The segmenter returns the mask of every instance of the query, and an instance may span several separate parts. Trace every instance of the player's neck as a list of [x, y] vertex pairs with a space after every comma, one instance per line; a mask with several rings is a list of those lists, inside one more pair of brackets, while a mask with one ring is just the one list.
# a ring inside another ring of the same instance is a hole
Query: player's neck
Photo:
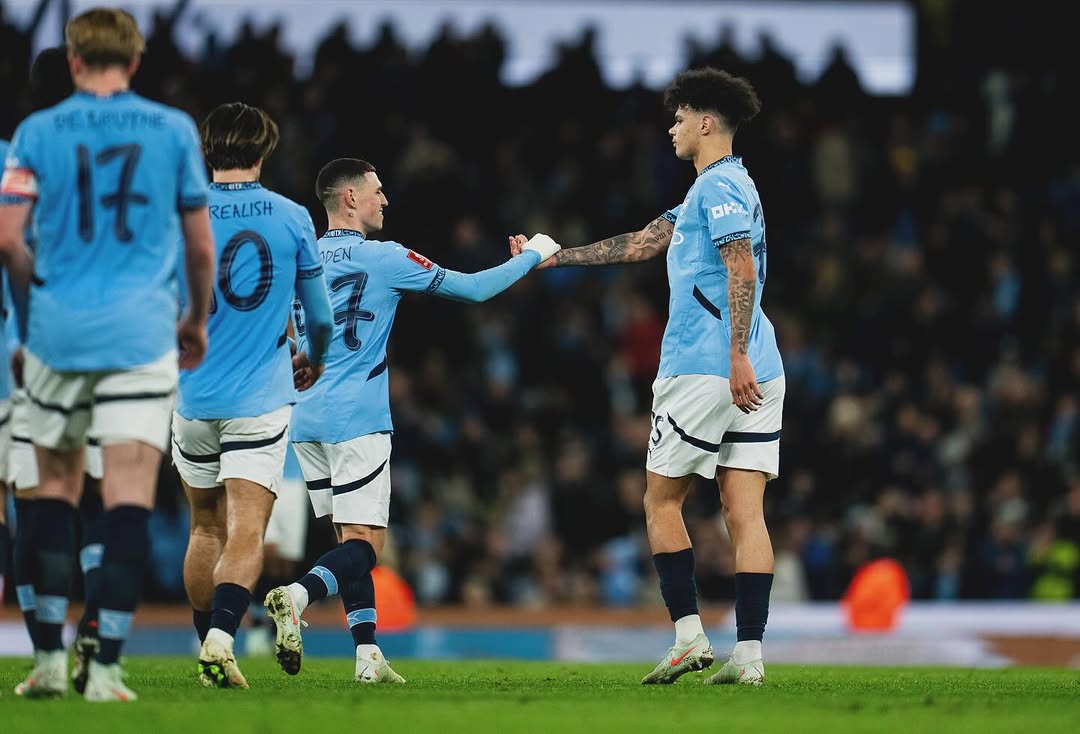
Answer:
[[703, 143], [695, 155], [693, 160], [696, 172], [699, 174], [708, 166], [724, 157], [732, 155], [733, 151], [731, 141], [729, 140], [709, 145]]
[[338, 215], [328, 216], [328, 230], [343, 229], [358, 231], [366, 238], [367, 234], [364, 227], [359, 221], [347, 216]]
[[82, 73], [75, 82], [76, 88], [80, 91], [99, 97], [106, 97], [129, 90], [130, 80], [125, 69], [110, 66], [104, 69], [89, 70]]
[[258, 182], [260, 177], [261, 169], [261, 165], [246, 169], [237, 169], [213, 170], [212, 175], [212, 179], [213, 183], [220, 183], [224, 184]]

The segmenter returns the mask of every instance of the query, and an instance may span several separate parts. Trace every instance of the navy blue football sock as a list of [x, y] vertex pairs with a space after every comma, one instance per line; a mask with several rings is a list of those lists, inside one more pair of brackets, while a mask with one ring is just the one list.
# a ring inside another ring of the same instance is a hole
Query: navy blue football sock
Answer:
[[193, 625], [197, 633], [200, 643], [204, 642], [211, 625], [211, 619], [212, 613], [208, 611], [193, 609]]
[[686, 616], [698, 614], [694, 553], [692, 547], [672, 553], [658, 553], [653, 555], [653, 560], [660, 582], [661, 593], [673, 622]]
[[340, 591], [341, 600], [346, 613], [347, 620], [355, 645], [376, 644], [375, 633], [377, 620], [375, 606], [375, 590], [372, 576], [370, 570], [359, 578], [342, 583]]
[[84, 597], [84, 610], [78, 626], [78, 635], [97, 637], [98, 625], [100, 570], [104, 553], [104, 510], [100, 494], [90, 485], [97, 482], [87, 476], [86, 481], [88, 486], [79, 507], [80, 524], [82, 532], [81, 547], [79, 555], [80, 565], [83, 577]]
[[33, 514], [35, 529], [33, 533], [35, 550], [34, 585], [36, 608], [36, 635], [37, 649], [48, 652], [63, 649], [62, 632], [75, 573], [77, 509], [65, 501], [54, 499], [36, 499]]
[[16, 530], [13, 557], [12, 580], [29, 637], [35, 650], [39, 647], [36, 640], [36, 597], [34, 589], [34, 571], [36, 560], [33, 539], [35, 530], [34, 509], [34, 500], [15, 498]]
[[768, 616], [769, 604], [773, 573], [743, 573], [735, 573], [736, 600], [735, 609], [738, 641], [754, 640], [762, 641]]
[[117, 663], [122, 646], [128, 635], [135, 610], [141, 597], [145, 564], [150, 548], [148, 529], [150, 511], [143, 507], [124, 505], [105, 511], [105, 526], [104, 553], [100, 573], [99, 591], [100, 595], [99, 627], [100, 647], [96, 661], [104, 665]]
[[320, 557], [311, 571], [297, 582], [307, 590], [309, 604], [339, 594], [339, 584], [359, 578], [374, 567], [376, 560], [374, 549], [368, 542], [361, 540], [349, 540]]
[[213, 595], [211, 623], [211, 628], [220, 629], [231, 636], [235, 637], [239, 624], [251, 601], [251, 592], [242, 586], [232, 583], [221, 583], [216, 586]]

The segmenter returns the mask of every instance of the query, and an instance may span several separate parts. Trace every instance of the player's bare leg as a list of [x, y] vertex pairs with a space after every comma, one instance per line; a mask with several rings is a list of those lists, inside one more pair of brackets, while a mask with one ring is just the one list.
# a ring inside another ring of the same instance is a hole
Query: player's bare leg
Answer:
[[761, 644], [768, 613], [768, 602], [774, 567], [774, 554], [764, 517], [763, 500], [767, 476], [759, 471], [723, 468], [716, 473], [724, 510], [723, 515], [734, 550], [736, 577], [736, 620], [738, 631], [738, 641], [731, 655], [716, 674], [707, 679], [706, 683], [760, 685], [766, 680]]
[[189, 504], [190, 514], [189, 540], [184, 560], [183, 574], [185, 590], [192, 608], [193, 623], [201, 647], [210, 629], [214, 586], [214, 571], [225, 543], [226, 531], [226, 500], [223, 487], [207, 488], [194, 488], [181, 480]]
[[247, 688], [248, 684], [238, 668], [233, 648], [235, 636], [240, 622], [250, 603], [251, 592], [262, 570], [263, 556], [263, 539], [274, 501], [274, 495], [268, 488], [246, 479], [226, 479], [226, 541], [213, 573], [213, 594], [211, 627], [201, 648], [199, 664], [201, 680], [219, 687], [234, 687]]
[[703, 670], [712, 664], [714, 657], [711, 645], [703, 630], [697, 608], [693, 552], [682, 514], [682, 509], [694, 476], [669, 478], [647, 470], [647, 483], [644, 501], [648, 537], [663, 596], [676, 630], [676, 641], [666, 655], [650, 673], [643, 678], [642, 684], [673, 683], [685, 673]]
[[85, 696], [88, 701], [133, 701], [138, 697], [124, 684], [119, 659], [122, 646], [128, 634], [142, 591], [142, 580], [150, 548], [148, 522], [154, 499], [162, 451], [142, 441], [124, 441], [110, 444], [105, 436], [103, 441], [104, 475], [101, 486], [105, 512], [104, 551], [100, 574], [99, 650], [96, 659], [90, 663]]

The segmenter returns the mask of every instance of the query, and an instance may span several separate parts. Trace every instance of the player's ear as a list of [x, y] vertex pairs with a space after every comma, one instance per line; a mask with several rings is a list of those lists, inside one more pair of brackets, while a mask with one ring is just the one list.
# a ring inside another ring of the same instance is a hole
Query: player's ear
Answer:
[[137, 54], [131, 62], [128, 67], [127, 74], [129, 78], [133, 77], [140, 65], [141, 59], [141, 55]]

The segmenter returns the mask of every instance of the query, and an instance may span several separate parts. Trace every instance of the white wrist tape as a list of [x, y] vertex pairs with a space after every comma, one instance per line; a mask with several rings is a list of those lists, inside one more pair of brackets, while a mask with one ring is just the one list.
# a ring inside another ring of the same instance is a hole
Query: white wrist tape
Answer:
[[538, 233], [528, 240], [528, 242], [523, 246], [523, 250], [531, 250], [537, 252], [541, 257], [541, 263], [551, 257], [561, 249], [561, 246], [548, 236], [544, 234]]

